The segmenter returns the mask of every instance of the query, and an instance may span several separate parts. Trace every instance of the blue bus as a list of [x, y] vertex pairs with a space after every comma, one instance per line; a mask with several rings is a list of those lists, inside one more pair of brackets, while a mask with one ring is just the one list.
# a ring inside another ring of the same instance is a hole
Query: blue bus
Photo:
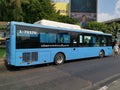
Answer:
[[104, 33], [102, 32], [89, 30], [85, 30], [81, 29], [82, 30], [73, 29], [61, 28], [49, 26], [40, 25], [32, 24], [21, 22], [10, 22], [8, 28], [7, 27], [6, 48], [6, 60], [9, 65], [18, 66], [27, 66], [41, 64], [49, 63], [53, 62], [56, 64], [61, 64], [65, 61], [72, 60], [79, 60], [84, 58], [97, 57], [102, 57], [112, 55], [112, 45], [111, 47], [112, 35], [110, 34]]

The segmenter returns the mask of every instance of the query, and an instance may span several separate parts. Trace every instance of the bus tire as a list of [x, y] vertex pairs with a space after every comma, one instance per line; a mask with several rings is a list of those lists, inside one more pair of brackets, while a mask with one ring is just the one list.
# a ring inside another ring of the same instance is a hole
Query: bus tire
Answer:
[[106, 55], [105, 54], [103, 50], [101, 50], [99, 54], [99, 57], [102, 58]]
[[64, 63], [65, 59], [65, 56], [61, 53], [59, 53], [55, 55], [54, 61], [56, 65], [60, 65], [60, 64]]

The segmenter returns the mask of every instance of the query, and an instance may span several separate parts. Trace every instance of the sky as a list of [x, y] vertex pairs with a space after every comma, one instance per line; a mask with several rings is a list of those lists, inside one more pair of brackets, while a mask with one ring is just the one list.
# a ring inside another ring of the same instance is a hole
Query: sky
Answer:
[[100, 22], [113, 19], [118, 18], [120, 18], [120, 0], [98, 0], [98, 16], [97, 21]]

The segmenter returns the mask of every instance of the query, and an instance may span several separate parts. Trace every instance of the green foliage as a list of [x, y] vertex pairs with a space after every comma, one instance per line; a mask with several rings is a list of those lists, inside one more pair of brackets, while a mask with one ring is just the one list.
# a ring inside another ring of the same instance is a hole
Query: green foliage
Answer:
[[117, 32], [120, 30], [120, 24], [114, 22], [110, 24], [107, 25], [107, 24], [97, 22], [93, 21], [94, 22], [87, 22], [86, 27], [84, 28], [88, 29], [101, 31], [107, 33], [109, 33], [113, 35], [113, 37], [116, 37]]
[[68, 16], [62, 16], [62, 15], [58, 17], [58, 21], [61, 22], [73, 24], [75, 24], [79, 22], [78, 20], [71, 18]]
[[[23, 0], [1, 0], [0, 3], [0, 20], [3, 21], [23, 21], [23, 15], [21, 14], [23, 14], [21, 6], [21, 3], [25, 1]], [[26, 1], [28, 0], [24, 0]]]
[[109, 25], [108, 26], [110, 30], [111, 30], [114, 37], [116, 37], [117, 32], [119, 32], [120, 28], [120, 24], [118, 23], [112, 22], [114, 23], [112, 23]]
[[90, 29], [104, 32], [106, 33], [110, 33], [108, 29], [108, 26], [103, 23], [98, 23], [100, 22], [92, 21], [94, 22], [89, 22], [87, 23], [85, 28], [88, 29]]
[[5, 48], [1, 48], [0, 46], [0, 58], [4, 58], [6, 54]]
[[1, 26], [0, 24], [0, 31], [2, 29], [6, 29], [6, 26]]
[[32, 23], [42, 19], [46, 19], [55, 18], [57, 14], [55, 10], [54, 9], [53, 5], [52, 5], [50, 0], [29, 0], [29, 3], [25, 4], [22, 4], [22, 6], [24, 14], [24, 20], [25, 22], [29, 22]]
[[39, 20], [44, 19], [52, 20], [62, 22], [69, 23], [73, 24], [78, 22], [78, 21], [67, 16], [58, 15], [60, 14], [56, 12], [54, 8], [54, 4], [50, 2], [52, 1], [50, 0], [0, 0], [0, 21], [21, 21], [26, 22], [33, 23]]

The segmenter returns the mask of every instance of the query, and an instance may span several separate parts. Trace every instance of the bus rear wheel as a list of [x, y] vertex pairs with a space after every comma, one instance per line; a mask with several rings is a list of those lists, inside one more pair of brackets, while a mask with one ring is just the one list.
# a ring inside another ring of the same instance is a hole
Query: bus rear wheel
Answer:
[[55, 55], [54, 61], [56, 65], [58, 65], [64, 63], [65, 59], [65, 56], [61, 53], [59, 53]]
[[101, 52], [100, 50], [99, 57], [102, 58], [106, 55], [105, 54], [103, 50]]

